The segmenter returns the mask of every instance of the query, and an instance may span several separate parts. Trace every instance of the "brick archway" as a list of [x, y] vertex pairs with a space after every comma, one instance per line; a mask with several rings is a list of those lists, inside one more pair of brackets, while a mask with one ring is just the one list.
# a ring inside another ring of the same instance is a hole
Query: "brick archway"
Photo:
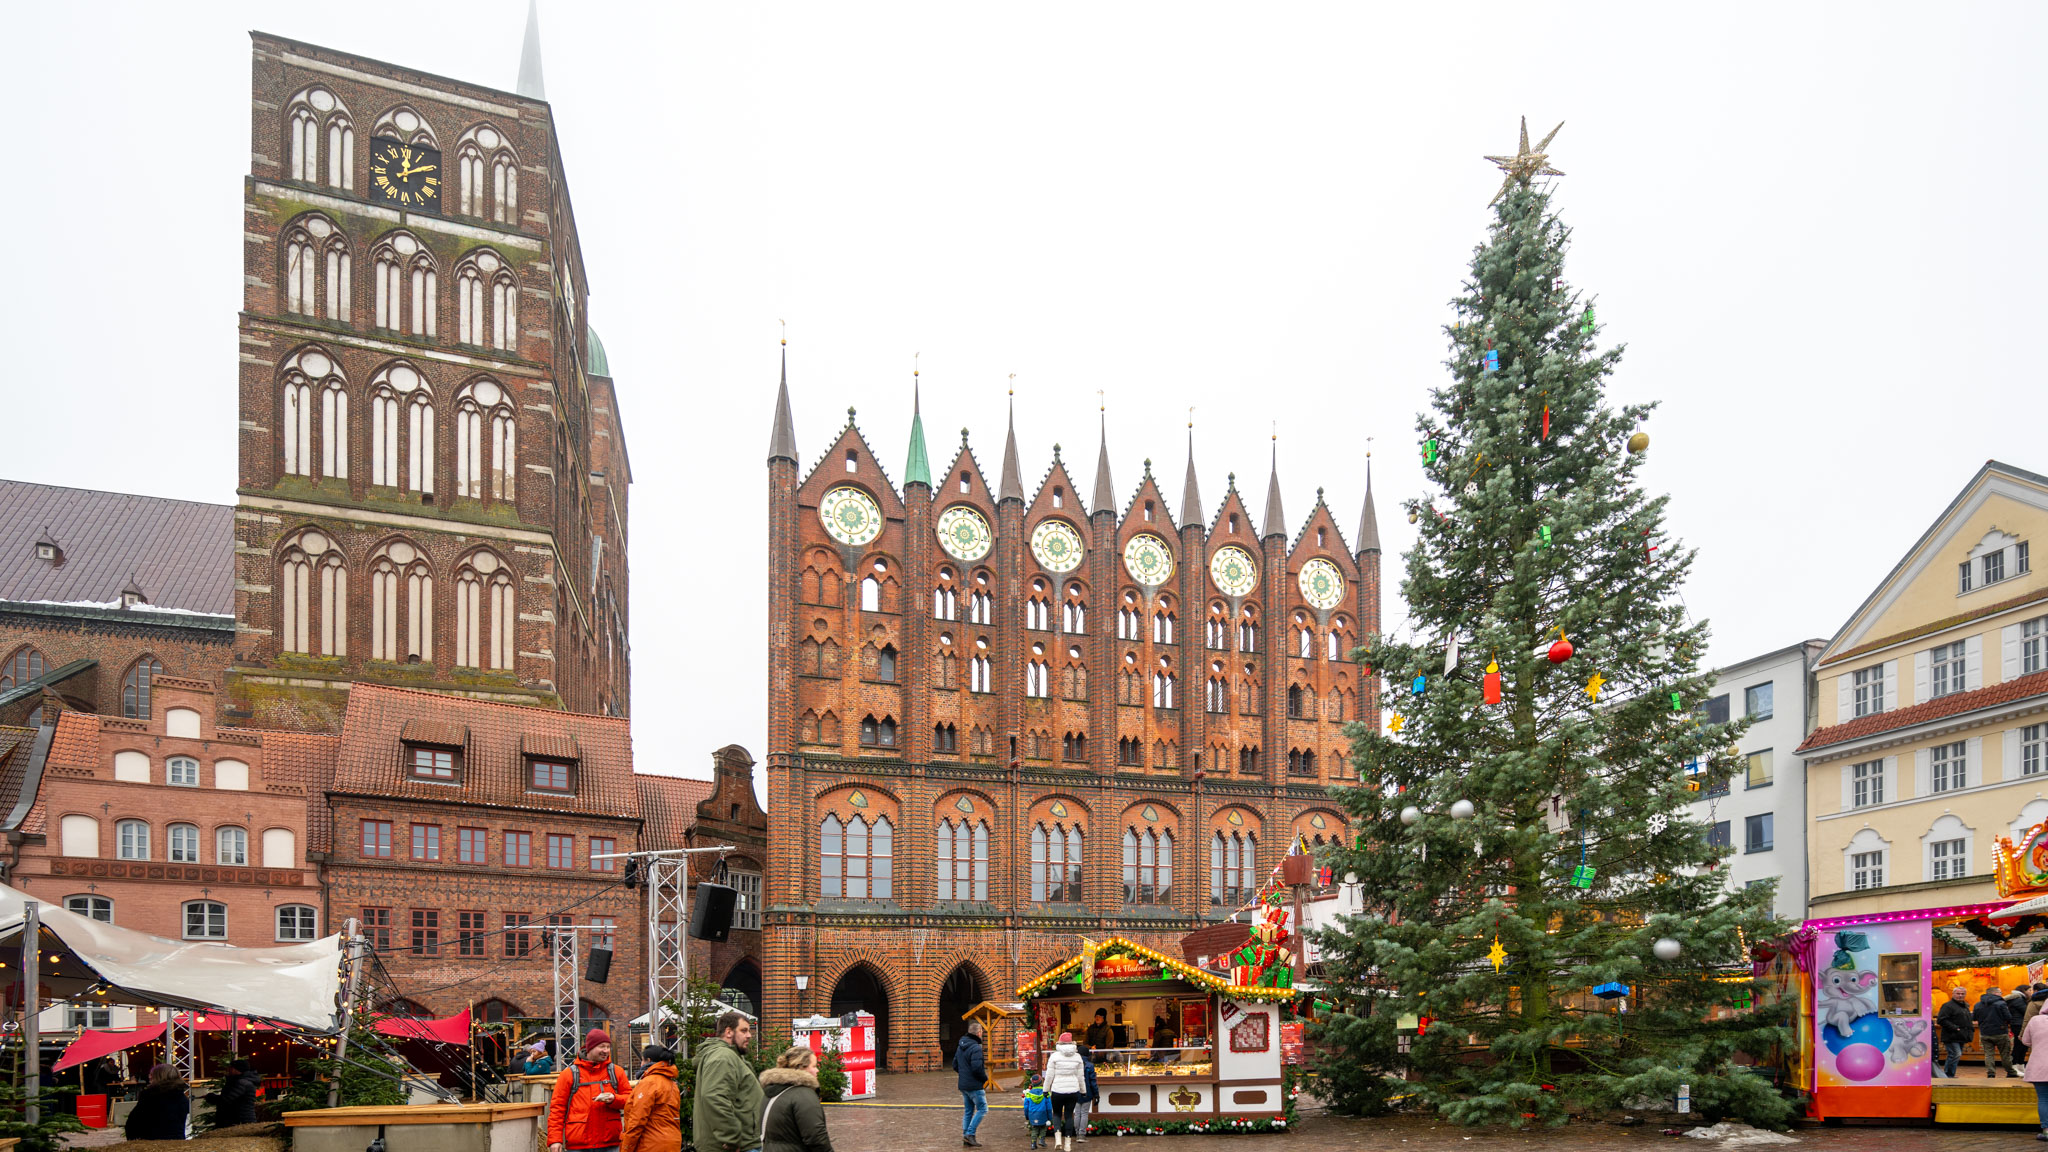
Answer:
[[828, 1014], [840, 1015], [850, 1011], [866, 1011], [875, 1017], [875, 1042], [878, 1069], [891, 1069], [892, 1044], [901, 1045], [901, 1038], [891, 1038], [895, 1030], [897, 1009], [904, 1005], [900, 977], [895, 977], [885, 962], [860, 955], [841, 967], [826, 986], [829, 990]]
[[968, 1009], [985, 1000], [995, 999], [994, 983], [975, 961], [960, 958], [936, 970], [944, 973], [935, 988], [934, 1007], [939, 1045], [939, 1059], [943, 1062], [950, 1062], [959, 1039], [966, 1031], [966, 1023], [961, 1017]]

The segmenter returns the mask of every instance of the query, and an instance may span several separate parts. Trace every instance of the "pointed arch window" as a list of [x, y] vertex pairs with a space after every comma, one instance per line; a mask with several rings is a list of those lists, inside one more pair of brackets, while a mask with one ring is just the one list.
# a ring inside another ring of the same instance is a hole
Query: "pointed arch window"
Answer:
[[1211, 673], [1205, 684], [1205, 704], [1207, 712], [1217, 714], [1227, 713], [1229, 702], [1227, 678], [1222, 674], [1222, 666], [1220, 662], [1212, 662]]
[[1070, 649], [1070, 661], [1062, 670], [1062, 694], [1065, 699], [1078, 701], [1087, 699], [1087, 669], [1077, 656], [1078, 648]]
[[287, 360], [280, 371], [282, 467], [285, 474], [346, 479], [348, 455], [348, 399], [346, 382], [335, 359], [320, 349], [305, 349]]
[[934, 726], [933, 752], [944, 754], [958, 754], [957, 728], [951, 723], [941, 723]]
[[324, 183], [331, 187], [347, 190], [353, 187], [354, 132], [348, 109], [330, 89], [317, 85], [299, 91], [287, 103], [286, 175], [289, 179], [309, 183]]
[[1170, 602], [1162, 597], [1153, 615], [1153, 639], [1155, 643], [1166, 644], [1176, 643], [1177, 629], [1177, 616], [1171, 609]]
[[988, 901], [989, 845], [989, 827], [985, 821], [953, 820], [949, 818], [941, 822], [937, 832], [938, 900], [952, 902], [984, 902]]
[[1239, 651], [1249, 653], [1258, 651], [1259, 627], [1256, 613], [1252, 607], [1246, 605], [1241, 611], [1238, 626]]
[[491, 219], [501, 223], [514, 223], [516, 218], [517, 160], [507, 137], [492, 125], [484, 124], [469, 128], [457, 142], [457, 166], [459, 178], [459, 204], [461, 214]]
[[821, 896], [825, 898], [872, 899], [891, 900], [893, 887], [893, 828], [887, 817], [878, 817], [871, 828], [860, 815], [843, 824], [835, 815], [828, 815], [820, 826]]
[[1211, 883], [1210, 904], [1216, 907], [1235, 908], [1250, 902], [1256, 896], [1256, 837], [1251, 833], [1232, 833], [1227, 836], [1219, 829], [1211, 839]]
[[471, 254], [457, 269], [457, 302], [458, 342], [511, 352], [517, 350], [517, 288], [510, 264], [494, 251], [484, 249]]
[[1078, 635], [1085, 633], [1087, 620], [1087, 605], [1082, 585], [1077, 581], [1067, 585], [1066, 597], [1062, 610], [1062, 629], [1065, 633]]
[[145, 655], [137, 659], [128, 669], [123, 679], [122, 692], [122, 716], [133, 719], [149, 719], [152, 715], [152, 697], [154, 680], [163, 673], [163, 665], [152, 656]]
[[492, 379], [479, 379], [462, 388], [456, 396], [456, 495], [465, 499], [515, 500], [516, 454], [515, 416], [508, 391]]
[[31, 646], [24, 646], [17, 649], [0, 668], [0, 690], [12, 689], [44, 675], [46, 670], [46, 659], [40, 651]]
[[347, 615], [347, 570], [340, 550], [321, 532], [307, 528], [289, 541], [281, 552], [278, 597], [280, 605], [280, 645], [284, 652], [339, 656], [346, 655]]
[[433, 658], [433, 579], [423, 553], [408, 541], [394, 540], [379, 548], [371, 561], [371, 659], [387, 661], [431, 663]]
[[1068, 732], [1063, 736], [1063, 759], [1069, 762], [1085, 762], [1087, 758], [1087, 738], [1085, 733]]
[[1035, 824], [1031, 836], [1031, 899], [1037, 903], [1079, 903], [1083, 901], [1082, 884], [1083, 846], [1082, 831], [1079, 825], [1045, 824]]
[[1205, 646], [1212, 650], [1225, 650], [1227, 646], [1228, 629], [1223, 607], [1220, 603], [1214, 603], [1210, 607], [1205, 620]]
[[1045, 645], [1035, 643], [1032, 647], [1032, 654], [1026, 665], [1026, 696], [1030, 698], [1048, 698], [1050, 694], [1050, 680], [1049, 665], [1045, 658]]
[[431, 389], [420, 372], [411, 365], [401, 362], [383, 367], [371, 380], [370, 448], [371, 484], [431, 495], [433, 489], [434, 453], [434, 412]]
[[1153, 673], [1153, 706], [1157, 708], [1176, 708], [1176, 676], [1172, 673], [1164, 670]]
[[987, 626], [991, 621], [993, 614], [993, 597], [986, 590], [977, 590], [971, 594], [969, 605], [969, 622]]
[[497, 670], [513, 669], [516, 646], [515, 588], [509, 567], [496, 553], [486, 550], [470, 554], [456, 572], [456, 665], [463, 667]]
[[1297, 653], [1300, 658], [1307, 659], [1313, 658], [1315, 654], [1315, 634], [1312, 626], [1301, 626], [1297, 632]]
[[430, 339], [437, 335], [438, 272], [431, 255], [415, 236], [401, 231], [385, 236], [372, 250], [376, 327], [393, 332]]
[[1026, 601], [1026, 629], [1045, 631], [1051, 628], [1050, 607], [1046, 600], [1038, 596], [1033, 596]]
[[1126, 827], [1123, 841], [1123, 896], [1125, 904], [1166, 905], [1171, 901], [1173, 839], [1170, 831]]
[[988, 642], [981, 638], [977, 643], [977, 650], [970, 662], [970, 691], [984, 693], [992, 691], [992, 662], [988, 650]]
[[398, 104], [378, 117], [373, 128], [373, 136], [392, 138], [411, 144], [419, 144], [439, 150], [438, 140], [427, 120], [411, 107]]

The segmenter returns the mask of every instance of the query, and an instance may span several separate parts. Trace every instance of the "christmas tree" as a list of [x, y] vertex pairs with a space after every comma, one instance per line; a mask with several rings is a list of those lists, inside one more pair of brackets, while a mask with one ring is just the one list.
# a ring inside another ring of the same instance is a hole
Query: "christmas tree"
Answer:
[[[1650, 405], [1610, 406], [1603, 391], [1622, 349], [1599, 347], [1593, 307], [1562, 279], [1568, 233], [1530, 176], [1553, 174], [1524, 134], [1517, 156], [1494, 158], [1508, 173], [1486, 242], [1477, 249], [1450, 329], [1450, 378], [1418, 421], [1419, 449], [1434, 492], [1408, 504], [1420, 532], [1402, 580], [1412, 640], [1375, 637], [1360, 656], [1383, 683], [1384, 730], [1360, 734], [1354, 750], [1362, 786], [1344, 792], [1357, 836], [1334, 863], [1371, 893], [1367, 910], [1323, 942], [1327, 979], [1350, 1003], [1317, 1029], [1326, 1088], [1344, 1110], [1383, 1108], [1390, 1086], [1383, 1074], [1405, 1065], [1421, 1074], [1408, 1088], [1460, 1123], [1561, 1123], [1570, 1112], [1673, 1103], [1685, 1085], [1695, 1111], [1782, 1126], [1790, 1109], [1766, 1078], [1736, 1064], [1737, 1052], [1761, 1056], [1790, 1037], [1772, 1010], [1752, 1010], [1746, 943], [1773, 933], [1769, 886], [1730, 894], [1707, 826], [1688, 816], [1688, 803], [1735, 772], [1734, 724], [1708, 724], [1699, 712], [1712, 678], [1698, 667], [1706, 628], [1688, 616], [1678, 595], [1693, 556], [1664, 535], [1665, 497], [1645, 495], [1638, 481]], [[1397, 1053], [1400, 1018], [1427, 1025]]]

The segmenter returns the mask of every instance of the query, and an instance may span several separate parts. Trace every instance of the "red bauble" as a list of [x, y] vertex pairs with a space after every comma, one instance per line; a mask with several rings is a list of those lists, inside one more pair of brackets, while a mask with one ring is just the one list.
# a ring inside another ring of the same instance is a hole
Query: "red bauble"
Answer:
[[1551, 646], [1548, 651], [1548, 659], [1555, 664], [1560, 664], [1570, 659], [1574, 653], [1573, 645], [1567, 639], [1560, 639]]

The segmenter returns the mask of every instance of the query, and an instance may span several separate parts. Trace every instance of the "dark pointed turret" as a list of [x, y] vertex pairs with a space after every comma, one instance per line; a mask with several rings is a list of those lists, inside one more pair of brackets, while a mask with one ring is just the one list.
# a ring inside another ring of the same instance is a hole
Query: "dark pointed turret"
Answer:
[[1090, 512], [1114, 511], [1117, 506], [1106, 443], [1106, 414], [1101, 417], [1101, 441]]
[[1358, 553], [1379, 552], [1381, 548], [1377, 528], [1377, 521], [1372, 489], [1370, 455], [1367, 459], [1367, 484], [1356, 541]]
[[1277, 474], [1277, 434], [1273, 437], [1272, 462], [1267, 499], [1262, 529], [1265, 536], [1281, 535], [1285, 536], [1288, 531], [1283, 509], [1280, 486]]
[[1184, 487], [1181, 523], [1186, 524], [1201, 524], [1204, 520], [1195, 464], [1193, 456], [1192, 424], [1190, 422], [1188, 436], [1188, 459]]
[[1014, 425], [1014, 392], [1010, 404], [1009, 423], [997, 498], [999, 503], [1013, 499], [1023, 503], [1025, 497], [1021, 486], [1020, 465]]
[[786, 339], [782, 348], [782, 369], [768, 459], [786, 458], [794, 463], [798, 460], [791, 405], [787, 386]]
[[913, 422], [910, 434], [909, 452], [905, 472], [905, 485], [920, 484], [931, 487], [929, 462], [921, 420], [921, 403], [918, 374], [914, 369], [913, 378]]

